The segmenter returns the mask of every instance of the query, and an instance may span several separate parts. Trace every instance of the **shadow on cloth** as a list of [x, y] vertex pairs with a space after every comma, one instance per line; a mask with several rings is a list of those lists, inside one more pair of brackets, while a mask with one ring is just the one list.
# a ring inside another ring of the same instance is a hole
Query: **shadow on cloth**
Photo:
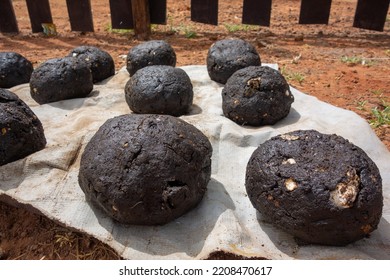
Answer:
[[[267, 234], [271, 241], [280, 251], [293, 258], [302, 259], [367, 259], [390, 260], [390, 246], [386, 245], [388, 242], [390, 229], [390, 223], [382, 216], [378, 229], [374, 231], [367, 237], [344, 246], [333, 246], [309, 244], [301, 242], [288, 233], [283, 231], [272, 225], [269, 221], [265, 221], [259, 212], [257, 212], [257, 219], [263, 231]], [[365, 253], [361, 254], [355, 254], [360, 251]]]
[[100, 225], [111, 233], [112, 238], [123, 246], [120, 250], [123, 252], [130, 249], [136, 251], [149, 255], [160, 256], [165, 256], [177, 253], [184, 253], [191, 257], [196, 257], [202, 250], [206, 241], [214, 228], [219, 216], [228, 209], [235, 210], [234, 203], [223, 185], [215, 179], [211, 179], [208, 185], [208, 189], [200, 204], [190, 211], [177, 219], [165, 225], [159, 226], [150, 226], [124, 225], [114, 221], [114, 222], [101, 210], [96, 208], [90, 201], [89, 204], [96, 216]]

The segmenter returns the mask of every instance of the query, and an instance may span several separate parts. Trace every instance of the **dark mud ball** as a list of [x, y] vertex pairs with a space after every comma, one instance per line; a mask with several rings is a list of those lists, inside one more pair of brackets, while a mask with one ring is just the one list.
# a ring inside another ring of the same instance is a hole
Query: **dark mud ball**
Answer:
[[207, 56], [207, 68], [209, 76], [212, 80], [224, 84], [226, 83], [230, 76], [238, 70], [250, 66], [261, 66], [261, 60], [259, 55], [255, 48], [249, 43], [241, 39], [224, 39], [217, 42], [210, 47]]
[[167, 223], [191, 210], [200, 202], [206, 190], [211, 174], [211, 160], [212, 148], [210, 142], [203, 133], [193, 126], [176, 117], [165, 115], [144, 115], [131, 114], [119, 116], [105, 122], [92, 138], [82, 154], [79, 175], [79, 184], [87, 199], [103, 210], [114, 219], [120, 222], [128, 224], [151, 225], [158, 225]]
[[49, 60], [43, 63], [33, 71], [30, 82], [30, 92], [33, 99], [40, 104], [42, 104], [69, 99], [86, 97], [93, 89], [92, 75], [88, 66], [85, 62], [72, 57], [65, 57], [63, 58], [58, 58]]
[[72, 50], [68, 56], [72, 57], [76, 57], [78, 59], [82, 60], [87, 63], [91, 70], [94, 83], [99, 82], [112, 76], [115, 74], [115, 65], [113, 59], [109, 53], [96, 47], [90, 46], [79, 46]]
[[246, 168], [246, 190], [253, 205], [265, 220], [293, 235], [298, 239], [307, 243], [342, 246], [363, 238], [377, 228], [382, 214], [383, 201], [381, 177], [377, 167], [364, 151], [340, 136], [322, 134], [313, 130], [297, 131], [274, 137], [259, 146], [252, 155]]
[[241, 125], [250, 125], [254, 126], [267, 125], [271, 125], [284, 118], [288, 115], [294, 99], [288, 84], [282, 75], [277, 71], [267, 66], [252, 66], [236, 71], [229, 79], [222, 91], [222, 98], [223, 102], [222, 106], [224, 115], [233, 121]]
[[11, 162], [21, 159], [44, 148], [46, 144], [46, 141], [43, 128], [41, 122], [29, 107], [15, 94], [5, 89], [0, 89], [0, 165], [4, 165]]
[[190, 78], [184, 70], [170, 66], [159, 65], [157, 66], [150, 66], [143, 68], [138, 71], [130, 78], [125, 87], [125, 93], [126, 101], [133, 112], [147, 114], [167, 114], [175, 116], [183, 115], [187, 113], [192, 105], [193, 101], [193, 87]]
[[20, 54], [13, 52], [0, 52], [0, 88], [10, 88], [17, 85], [29, 82], [33, 69], [32, 63]]
[[131, 76], [135, 74], [138, 70], [143, 68], [147, 66], [156, 65], [166, 65], [175, 67], [176, 63], [176, 55], [174, 49], [167, 42], [160, 40], [153, 40], [135, 46], [130, 50], [127, 56], [127, 70]]

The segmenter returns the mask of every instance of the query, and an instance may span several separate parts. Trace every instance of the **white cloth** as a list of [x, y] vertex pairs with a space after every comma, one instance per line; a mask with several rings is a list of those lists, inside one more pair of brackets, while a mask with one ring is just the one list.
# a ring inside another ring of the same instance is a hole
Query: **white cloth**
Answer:
[[[181, 118], [200, 129], [210, 140], [213, 146], [212, 174], [208, 189], [201, 203], [195, 209], [165, 226], [129, 226], [119, 224], [88, 204], [78, 184], [78, 172], [81, 155], [85, 146], [96, 131], [107, 119], [131, 112], [125, 101], [124, 88], [129, 76], [124, 67], [113, 77], [94, 87], [94, 91], [89, 97], [39, 105], [30, 97], [28, 83], [11, 89], [31, 107], [43, 124], [47, 141], [46, 148], [24, 159], [0, 167], [0, 200], [12, 199], [33, 208], [49, 218], [71, 228], [84, 232], [108, 244], [122, 256], [129, 259], [205, 259], [212, 251], [221, 250], [245, 256], [256, 256], [274, 259], [390, 259], [390, 153], [365, 121], [353, 112], [338, 108], [291, 88], [295, 99], [290, 114], [275, 125], [256, 128], [237, 125], [222, 115], [221, 85], [210, 80], [205, 66], [184, 66], [194, 85], [194, 105], [190, 114]], [[383, 216], [377, 230], [372, 233], [370, 238], [364, 239], [344, 247], [318, 246], [298, 246], [290, 235], [262, 222], [247, 196], [244, 185], [246, 166], [249, 158], [258, 145], [273, 136], [299, 129], [315, 129], [323, 133], [340, 135], [363, 149], [379, 167], [383, 181], [384, 201]]]

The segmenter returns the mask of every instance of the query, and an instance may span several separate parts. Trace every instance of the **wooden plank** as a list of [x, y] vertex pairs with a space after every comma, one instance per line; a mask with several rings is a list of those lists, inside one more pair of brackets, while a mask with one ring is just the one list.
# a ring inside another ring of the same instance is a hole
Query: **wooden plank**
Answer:
[[215, 25], [218, 25], [218, 0], [191, 0], [191, 20], [197, 22]]
[[50, 7], [49, 1], [47, 0], [26, 0], [27, 4], [28, 11], [30, 19], [33, 34], [34, 33], [41, 32], [43, 31], [42, 24], [43, 23], [53, 23]]
[[242, 23], [245, 24], [250, 24], [264, 26], [270, 26], [270, 22], [272, 5], [272, 0], [244, 0], [243, 5], [243, 12]]
[[132, 29], [134, 25], [133, 22], [132, 13], [132, 9], [131, 0], [109, 0], [111, 15], [111, 27], [114, 29]]
[[13, 7], [12, 2], [11, 0], [0, 0], [0, 32], [5, 33], [15, 33], [19, 32], [17, 23]]
[[167, 7], [166, 0], [149, 0], [150, 19], [151, 23], [156, 24], [166, 24], [166, 13]]
[[299, 21], [300, 24], [328, 24], [329, 20], [331, 5], [332, 0], [302, 0], [301, 5]]
[[131, 0], [133, 16], [134, 28], [135, 36], [140, 39], [145, 40], [149, 39], [149, 37], [151, 33], [150, 16], [149, 9], [149, 1], [147, 0]]
[[[110, 0], [111, 20], [112, 28], [117, 29], [134, 29], [134, 22], [132, 12], [132, 7], [131, 0]], [[149, 0], [150, 22], [156, 24], [166, 24], [166, 0]]]
[[390, 0], [358, 0], [353, 26], [354, 27], [373, 30], [379, 31], [383, 31], [386, 20]]
[[90, 0], [66, 0], [71, 27], [71, 30], [74, 31], [93, 32], [94, 31], [92, 15]]

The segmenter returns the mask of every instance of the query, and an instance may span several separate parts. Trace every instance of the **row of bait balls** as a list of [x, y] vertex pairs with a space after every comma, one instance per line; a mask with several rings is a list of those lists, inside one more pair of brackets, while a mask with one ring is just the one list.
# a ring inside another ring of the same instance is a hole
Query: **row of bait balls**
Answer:
[[[222, 93], [222, 107], [225, 116], [239, 124], [246, 124], [255, 126], [273, 124], [287, 116], [294, 98], [285, 79], [279, 72], [268, 67], [262, 67], [259, 55], [254, 47], [244, 40], [236, 39], [228, 39], [219, 41], [212, 45], [207, 56], [207, 67], [210, 78], [219, 83], [226, 84]], [[93, 89], [93, 83], [99, 82], [115, 74], [115, 68], [113, 58], [106, 52], [96, 47], [83, 46], [73, 49], [65, 58], [57, 58], [46, 61], [33, 70], [32, 63], [19, 54], [15, 53], [0, 53], [0, 87], [7, 88], [30, 81], [30, 90], [32, 98], [39, 104], [43, 104], [67, 99], [87, 97]], [[183, 69], [175, 68], [176, 62], [176, 55], [172, 47], [164, 41], [151, 41], [132, 47], [127, 57], [127, 69], [131, 77], [125, 87], [125, 93], [126, 101], [133, 112], [138, 113], [167, 114], [175, 116], [180, 116], [189, 112], [193, 102], [193, 87], [190, 79]]]
[[42, 104], [75, 98], [80, 98], [88, 96], [93, 88], [93, 83], [99, 82], [115, 74], [115, 66], [112, 57], [106, 52], [98, 48], [90, 46], [81, 46], [72, 50], [66, 57], [47, 60], [34, 69], [31, 62], [21, 55], [14, 52], [0, 52], [0, 88], [8, 88], [25, 83], [30, 83], [30, 90], [32, 98], [38, 103]]
[[[192, 103], [193, 95], [191, 81], [183, 70], [175, 68], [176, 58], [174, 51], [165, 41], [151, 41], [134, 47], [128, 54], [127, 67], [130, 77], [125, 89], [127, 103], [136, 114], [123, 115], [106, 121], [87, 145], [81, 159], [79, 183], [88, 200], [104, 210], [109, 216], [122, 223], [149, 225], [165, 224], [189, 211], [201, 201], [210, 179], [212, 147], [206, 136], [192, 125], [170, 115], [181, 115], [187, 113]], [[363, 238], [377, 228], [382, 212], [383, 201], [381, 177], [375, 164], [361, 149], [339, 136], [322, 134], [316, 131], [297, 131], [274, 137], [259, 146], [252, 155], [247, 165], [245, 186], [250, 200], [255, 208], [261, 213], [263, 218], [305, 242], [330, 245], [344, 245]], [[222, 92], [224, 115], [238, 123], [254, 125], [273, 124], [288, 114], [293, 98], [286, 81], [278, 72], [270, 68], [261, 66], [260, 58], [253, 47], [243, 40], [229, 39], [216, 42], [210, 49], [207, 58], [207, 67], [210, 78], [219, 83], [226, 83]], [[175, 103], [181, 95], [186, 97], [179, 104]]]
[[[246, 41], [239, 39], [226, 39], [218, 41], [210, 47], [207, 57], [207, 68], [210, 79], [219, 83], [225, 84], [222, 94], [222, 106], [224, 115], [228, 118], [241, 125], [243, 124], [255, 126], [274, 124], [288, 115], [294, 99], [287, 82], [279, 72], [269, 67], [261, 67], [261, 59], [255, 48]], [[136, 113], [167, 114], [177, 116], [187, 114], [193, 104], [193, 90], [190, 78], [182, 69], [175, 68], [176, 56], [172, 47], [164, 41], [150, 41], [139, 45], [130, 50], [127, 61], [127, 69], [131, 77], [125, 87], [126, 100], [131, 110]]]

